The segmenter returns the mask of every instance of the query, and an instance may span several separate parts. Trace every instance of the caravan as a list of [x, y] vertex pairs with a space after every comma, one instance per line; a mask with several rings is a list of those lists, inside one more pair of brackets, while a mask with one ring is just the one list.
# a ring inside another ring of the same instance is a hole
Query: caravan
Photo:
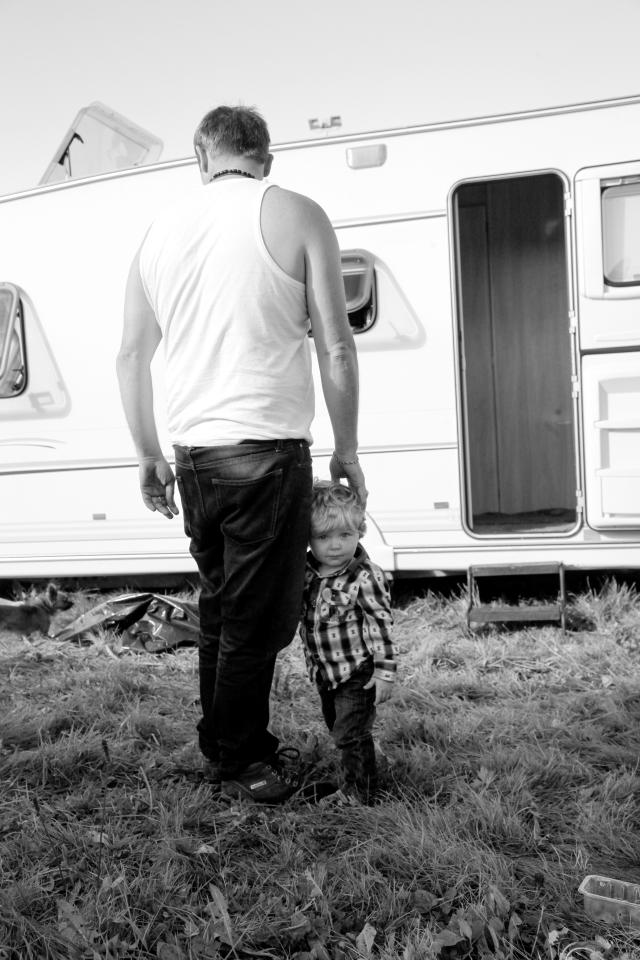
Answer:
[[[283, 144], [274, 148], [273, 181], [316, 198], [332, 218], [341, 246], [344, 281], [361, 371], [360, 453], [369, 489], [367, 547], [376, 561], [394, 576], [462, 571], [474, 564], [527, 565], [553, 560], [570, 568], [626, 568], [640, 566], [640, 143], [640, 95], [635, 97]], [[52, 183], [0, 200], [0, 578], [156, 575], [194, 571], [181, 524], [147, 512], [139, 498], [136, 462], [120, 405], [114, 370], [127, 268], [157, 208], [184, 192], [201, 188], [194, 159], [142, 166]], [[319, 388], [312, 450], [315, 475], [327, 476], [331, 435]], [[158, 420], [164, 423], [161, 358], [154, 372]], [[59, 165], [83, 142], [66, 139]]]

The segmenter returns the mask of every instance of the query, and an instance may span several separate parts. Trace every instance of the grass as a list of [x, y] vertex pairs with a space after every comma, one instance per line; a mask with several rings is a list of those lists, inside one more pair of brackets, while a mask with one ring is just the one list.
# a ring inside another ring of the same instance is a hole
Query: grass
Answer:
[[[174, 960], [223, 957], [313, 960], [418, 960], [498, 957], [506, 960], [640, 958], [640, 933], [595, 922], [585, 913], [578, 886], [587, 873], [640, 882], [640, 599], [632, 587], [612, 581], [570, 599], [567, 634], [552, 626], [487, 628], [470, 636], [465, 627], [465, 596], [411, 595], [396, 601], [396, 635], [402, 651], [395, 699], [380, 708], [376, 734], [382, 756], [384, 795], [375, 807], [324, 809], [296, 799], [275, 810], [225, 802], [199, 777], [194, 731], [198, 715], [196, 655], [192, 647], [161, 655], [129, 652], [115, 634], [97, 631], [80, 643], [1, 635], [0, 808], [0, 960]], [[273, 728], [287, 745], [296, 746], [317, 777], [334, 774], [337, 761], [295, 644], [280, 657], [273, 694]], [[76, 609], [58, 617], [68, 620], [98, 601], [78, 595]]]

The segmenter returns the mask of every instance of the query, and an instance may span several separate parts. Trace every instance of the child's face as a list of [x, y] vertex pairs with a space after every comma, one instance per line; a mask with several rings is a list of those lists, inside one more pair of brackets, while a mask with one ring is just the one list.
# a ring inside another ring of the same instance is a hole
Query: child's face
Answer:
[[359, 533], [351, 527], [341, 525], [321, 533], [312, 533], [310, 540], [310, 549], [316, 559], [325, 570], [338, 570], [352, 559], [359, 541]]

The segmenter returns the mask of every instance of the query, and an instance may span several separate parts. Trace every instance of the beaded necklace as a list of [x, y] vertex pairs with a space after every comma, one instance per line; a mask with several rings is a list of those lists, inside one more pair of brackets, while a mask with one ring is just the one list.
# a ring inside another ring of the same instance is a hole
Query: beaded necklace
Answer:
[[252, 179], [256, 179], [254, 175], [246, 171], [239, 169], [226, 169], [213, 174], [210, 180], [214, 180], [220, 177], [228, 175], [237, 175]]

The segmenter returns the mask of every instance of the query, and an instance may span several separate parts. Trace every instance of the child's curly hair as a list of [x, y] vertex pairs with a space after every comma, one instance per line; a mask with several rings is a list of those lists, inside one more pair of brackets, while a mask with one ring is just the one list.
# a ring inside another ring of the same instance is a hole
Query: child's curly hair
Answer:
[[311, 508], [311, 529], [313, 534], [317, 535], [328, 532], [338, 526], [344, 526], [352, 529], [358, 533], [361, 538], [366, 531], [365, 511], [356, 493], [349, 488], [336, 481], [327, 481], [314, 479]]

